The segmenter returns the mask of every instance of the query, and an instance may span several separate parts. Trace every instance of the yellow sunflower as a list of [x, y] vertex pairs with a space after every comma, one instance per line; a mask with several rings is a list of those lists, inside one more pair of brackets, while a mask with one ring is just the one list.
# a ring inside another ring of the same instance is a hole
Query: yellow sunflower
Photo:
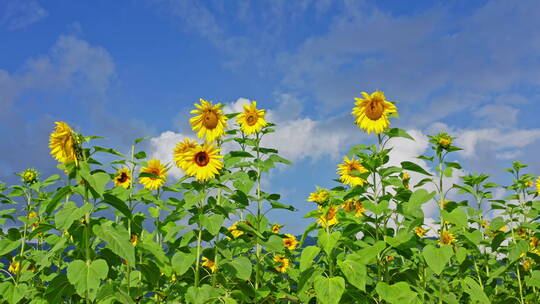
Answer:
[[219, 171], [223, 166], [222, 160], [223, 156], [218, 154], [221, 150], [213, 145], [206, 143], [203, 146], [199, 145], [185, 153], [180, 165], [181, 168], [185, 168], [186, 175], [193, 176], [199, 181], [205, 181], [214, 178], [219, 172]]
[[139, 178], [139, 182], [144, 186], [144, 188], [152, 190], [156, 190], [165, 184], [167, 175], [168, 168], [165, 167], [165, 165], [161, 164], [160, 160], [157, 159], [153, 159], [148, 162], [146, 167], [141, 168], [140, 173], [147, 173], [155, 175], [157, 177], [149, 177], [145, 176]]
[[244, 234], [245, 233], [241, 230], [240, 230], [237, 228], [238, 222], [235, 222], [233, 225], [228, 228], [228, 230], [234, 238], [238, 238], [240, 236]]
[[133, 246], [136, 246], [137, 245], [138, 237], [136, 234], [132, 234], [131, 239], [132, 240], [130, 240]]
[[295, 236], [290, 234], [285, 234], [286, 238], [283, 239], [283, 243], [286, 248], [290, 250], [294, 250], [298, 245], [298, 242]]
[[355, 211], [355, 217], [361, 217], [366, 211], [366, 210], [362, 203], [358, 201], [352, 199], [348, 199], [350, 200], [345, 201], [342, 207], [346, 212], [350, 212]]
[[258, 110], [256, 107], [256, 102], [252, 101], [251, 105], [244, 105], [243, 107], [244, 111], [238, 116], [237, 121], [239, 124], [241, 129], [244, 134], [249, 135], [260, 131], [263, 127], [267, 125], [267, 124], [264, 118], [265, 114], [265, 110]]
[[114, 179], [114, 183], [116, 187], [122, 187], [126, 189], [129, 188], [132, 179], [130, 170], [127, 168], [123, 168], [118, 170], [115, 174]]
[[415, 233], [416, 233], [418, 237], [422, 237], [426, 234], [427, 230], [423, 229], [424, 228], [417, 226], [419, 227], [415, 227]]
[[25, 169], [23, 172], [16, 174], [19, 175], [21, 178], [22, 182], [28, 185], [31, 185], [37, 182], [40, 174], [36, 169], [32, 168], [27, 168], [29, 169]]
[[190, 163], [186, 161], [187, 156], [188, 158], [189, 156], [189, 152], [193, 149], [197, 147], [198, 143], [187, 138], [182, 142], [178, 142], [175, 148], [174, 149], [174, 160], [178, 168], [183, 169], [181, 170], [186, 170], [187, 168], [186, 166]]
[[538, 195], [540, 195], [540, 176], [539, 176], [536, 181], [536, 187]]
[[339, 222], [337, 218], [337, 213], [338, 209], [336, 206], [332, 206], [325, 212], [319, 205], [319, 210], [322, 214], [318, 217], [317, 221], [322, 227], [326, 227], [338, 224]]
[[283, 273], [287, 272], [288, 267], [289, 269], [290, 262], [289, 264], [289, 259], [286, 258], [282, 255], [276, 255], [275, 257], [274, 255], [273, 261], [278, 264], [275, 268], [278, 272]]
[[211, 142], [221, 137], [225, 134], [225, 128], [227, 128], [226, 117], [221, 109], [221, 104], [211, 105], [213, 104], [200, 98], [200, 104], [194, 104], [197, 109], [191, 111], [191, 114], [198, 114], [190, 119], [190, 124], [192, 128], [200, 139], [205, 138], [207, 142]]
[[217, 269], [217, 266], [214, 261], [207, 259], [209, 258], [203, 257], [202, 256], [203, 263], [201, 265], [210, 269], [213, 274]]
[[340, 176], [339, 180], [343, 183], [352, 186], [360, 185], [361, 187], [366, 181], [362, 178], [353, 174], [354, 173], [365, 173], [369, 171], [364, 168], [360, 162], [354, 158], [349, 159], [346, 155], [343, 162], [337, 166], [337, 172]]
[[315, 202], [319, 204], [324, 203], [329, 197], [329, 193], [327, 190], [323, 189], [317, 189], [317, 191], [313, 193], [310, 194], [307, 200], [308, 201]]
[[440, 239], [438, 242], [439, 245], [445, 244], [448, 245], [454, 243], [456, 239], [455, 240], [455, 236], [451, 233], [445, 230], [445, 231], [442, 232]]
[[54, 131], [50, 134], [49, 145], [51, 155], [57, 160], [62, 163], [74, 162], [78, 164], [76, 149], [77, 140], [76, 135], [69, 126], [69, 125], [64, 122], [55, 122], [56, 126]]
[[402, 180], [404, 188], [408, 190], [410, 186], [409, 184], [410, 180], [411, 177], [410, 177], [409, 173], [405, 172], [402, 175]]
[[14, 274], [18, 273], [20, 269], [20, 263], [13, 257], [11, 262], [8, 268], [8, 271]]
[[282, 226], [283, 225], [275, 224], [274, 224], [271, 229], [271, 232], [274, 233], [279, 233]]
[[370, 95], [365, 92], [360, 92], [364, 98], [355, 98], [356, 102], [352, 112], [356, 117], [355, 123], [362, 129], [365, 130], [368, 134], [374, 131], [379, 134], [389, 127], [390, 123], [388, 118], [388, 114], [397, 112], [397, 108], [393, 103], [386, 101], [384, 93], [380, 91], [376, 91]]

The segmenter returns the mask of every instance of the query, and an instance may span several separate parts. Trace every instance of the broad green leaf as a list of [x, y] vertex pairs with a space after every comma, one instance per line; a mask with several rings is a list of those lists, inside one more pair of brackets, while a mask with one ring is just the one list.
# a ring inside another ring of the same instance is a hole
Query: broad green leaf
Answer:
[[411, 290], [409, 284], [403, 281], [390, 285], [384, 282], [379, 282], [376, 287], [377, 294], [384, 300], [392, 304], [402, 304], [417, 303], [418, 301], [417, 294]]
[[424, 189], [419, 189], [412, 193], [407, 204], [407, 210], [411, 211], [415, 209], [421, 208], [422, 205], [430, 200], [435, 196], [436, 192], [434, 191], [430, 193]]
[[399, 137], [406, 138], [412, 140], [414, 140], [414, 138], [408, 134], [405, 130], [398, 128], [390, 128], [392, 129], [387, 129], [384, 133], [388, 135], [390, 138]]
[[351, 258], [363, 264], [367, 265], [375, 262], [375, 260], [377, 256], [380, 252], [386, 248], [386, 245], [384, 241], [378, 241], [373, 245], [363, 248], [354, 253], [348, 256]]
[[324, 230], [320, 230], [318, 241], [319, 244], [323, 249], [327, 255], [330, 255], [337, 244], [341, 236], [341, 232], [337, 231], [333, 232], [329, 234], [325, 231]]
[[534, 270], [533, 272], [532, 270], [531, 276], [526, 278], [525, 281], [528, 286], [533, 287], [540, 288], [540, 271], [538, 270]]
[[335, 277], [329, 278], [320, 276], [315, 279], [314, 283], [314, 287], [317, 297], [318, 301], [322, 304], [336, 304], [340, 303], [340, 300], [345, 289], [345, 280], [341, 277]]
[[108, 266], [106, 261], [102, 259], [98, 259], [93, 261], [89, 264], [81, 260], [76, 260], [68, 264], [67, 271], [67, 277], [69, 281], [75, 288], [78, 294], [83, 298], [87, 297], [92, 301], [95, 297], [101, 280], [106, 279], [108, 272]]
[[69, 186], [65, 186], [57, 190], [53, 197], [47, 202], [45, 211], [50, 214], [55, 210], [57, 205], [59, 201], [66, 197], [71, 191], [71, 187]]
[[412, 162], [408, 161], [403, 161], [405, 162], [401, 162], [401, 164], [402, 168], [407, 170], [412, 171], [426, 175], [431, 176], [433, 175], [418, 165]]
[[365, 286], [366, 284], [367, 270], [365, 265], [351, 258], [347, 258], [343, 261], [338, 261], [338, 265], [347, 279], [348, 282], [359, 289], [359, 290], [366, 291]]
[[63, 208], [55, 214], [55, 225], [58, 230], [63, 231], [69, 229], [73, 222], [83, 217], [86, 213], [92, 209], [92, 204], [86, 204], [79, 208], [72, 202], [66, 202]]
[[309, 268], [313, 263], [314, 258], [319, 254], [320, 250], [320, 248], [315, 246], [306, 246], [302, 251], [302, 253], [300, 259], [300, 271], [303, 271]]
[[0, 291], [1, 299], [5, 299], [9, 304], [14, 304], [19, 303], [19, 301], [23, 299], [26, 293], [27, 285], [23, 284], [15, 285], [10, 281], [6, 281], [1, 283], [0, 284]]
[[94, 225], [93, 230], [96, 235], [107, 243], [106, 247], [112, 250], [116, 254], [127, 261], [131, 265], [135, 265], [135, 250], [133, 246], [130, 241], [131, 237], [126, 229], [123, 227], [109, 222], [99, 225]]
[[452, 246], [444, 245], [438, 248], [432, 245], [428, 245], [424, 247], [422, 254], [425, 260], [429, 267], [429, 268], [433, 270], [435, 274], [440, 275], [444, 269], [446, 265], [450, 260], [453, 255], [453, 251], [451, 247]]
[[236, 277], [242, 280], [249, 280], [251, 275], [252, 269], [252, 264], [250, 260], [246, 257], [238, 257], [240, 258], [235, 258], [230, 264], [235, 268], [236, 272]]
[[1, 239], [0, 242], [0, 256], [11, 252], [16, 249], [21, 245], [21, 241], [19, 240], [12, 240], [5, 238], [7, 239]]
[[75, 289], [69, 282], [65, 274], [58, 274], [49, 284], [46, 289], [44, 295], [49, 301], [49, 303], [62, 303], [63, 299], [72, 295], [75, 293]]
[[462, 209], [460, 208], [456, 208], [451, 212], [449, 213], [445, 211], [443, 213], [443, 218], [449, 222], [461, 228], [463, 228], [467, 227], [468, 219], [466, 212]]
[[204, 285], [200, 287], [190, 286], [187, 291], [185, 295], [186, 303], [191, 304], [204, 304], [208, 303], [211, 298], [215, 296], [217, 296], [217, 294], [216, 290], [212, 287], [208, 285]]
[[283, 251], [284, 247], [283, 240], [282, 238], [276, 235], [271, 235], [268, 240], [269, 241], [266, 241], [264, 245], [265, 249], [269, 251], [270, 252], [279, 252]]
[[103, 202], [110, 205], [119, 211], [125, 216], [128, 218], [131, 218], [131, 213], [129, 208], [124, 201], [119, 198], [116, 196], [109, 193], [105, 193], [103, 196], [104, 198]]
[[175, 272], [178, 276], [182, 275], [195, 263], [196, 257], [193, 253], [176, 252], [172, 258], [171, 261], [172, 266]]
[[222, 226], [224, 221], [224, 217], [218, 214], [214, 214], [210, 216], [204, 216], [204, 215], [200, 217], [201, 223], [212, 235], [216, 235], [219, 231]]
[[462, 286], [465, 292], [467, 292], [470, 296], [474, 303], [489, 304], [491, 303], [481, 286], [473, 279], [470, 277], [466, 277], [462, 282]]

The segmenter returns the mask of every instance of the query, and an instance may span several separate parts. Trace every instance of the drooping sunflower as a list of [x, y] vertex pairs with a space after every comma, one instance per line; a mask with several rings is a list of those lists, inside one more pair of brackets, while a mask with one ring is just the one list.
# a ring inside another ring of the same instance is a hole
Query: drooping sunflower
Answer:
[[197, 109], [191, 111], [191, 114], [198, 114], [195, 116], [190, 118], [190, 125], [199, 138], [206, 138], [206, 142], [211, 142], [221, 137], [225, 134], [225, 129], [227, 128], [226, 117], [221, 109], [221, 104], [219, 103], [215, 105], [203, 99], [199, 99], [201, 104], [194, 104]]
[[214, 261], [207, 259], [209, 258], [203, 257], [202, 256], [203, 263], [201, 265], [210, 269], [213, 274], [217, 269], [217, 266]]
[[267, 124], [264, 118], [265, 116], [265, 110], [260, 110], [256, 108], [256, 102], [252, 101], [251, 105], [244, 105], [243, 108], [244, 111], [238, 115], [237, 119], [237, 123], [239, 123], [241, 130], [244, 134], [249, 135], [260, 131], [263, 127], [267, 125]]
[[286, 238], [283, 239], [283, 243], [286, 248], [290, 250], [294, 250], [298, 245], [298, 242], [295, 236], [291, 234], [285, 234]]
[[189, 157], [189, 153], [192, 149], [196, 148], [198, 144], [194, 141], [188, 138], [185, 138], [183, 142], [178, 142], [175, 148], [174, 149], [173, 157], [177, 167], [183, 170], [186, 170], [189, 163], [185, 158]]
[[168, 169], [165, 165], [161, 164], [160, 160], [154, 158], [149, 161], [148, 162], [146, 167], [141, 168], [140, 173], [148, 173], [154, 175], [153, 177], [148, 176], [144, 176], [139, 178], [139, 182], [144, 186], [144, 188], [152, 190], [156, 190], [165, 184], [167, 177], [167, 173]]
[[365, 183], [365, 179], [364, 179], [352, 173], [360, 174], [358, 173], [365, 173], [369, 171], [364, 168], [360, 162], [353, 157], [350, 160], [346, 155], [343, 162], [337, 166], [337, 172], [340, 176], [339, 180], [343, 183], [351, 186], [355, 186], [359, 185], [361, 186]]
[[325, 212], [319, 205], [319, 210], [321, 213], [319, 217], [317, 219], [317, 223], [321, 225], [321, 226], [325, 228], [339, 223], [339, 222], [337, 218], [337, 213], [338, 209], [336, 206], [332, 206]]
[[273, 261], [278, 264], [275, 268], [278, 272], [283, 273], [287, 272], [288, 267], [289, 269], [290, 262], [289, 264], [289, 259], [286, 258], [282, 255], [276, 255], [275, 257], [274, 255]]
[[10, 264], [8, 268], [8, 271], [14, 274], [18, 273], [20, 270], [20, 262], [19, 262], [13, 257]]
[[316, 202], [316, 203], [321, 204], [325, 202], [329, 197], [330, 196], [329, 192], [325, 189], [323, 189], [317, 188], [317, 191], [310, 194], [307, 200], [307, 201]]
[[374, 131], [378, 135], [390, 126], [390, 122], [388, 118], [388, 114], [397, 112], [396, 106], [392, 103], [386, 100], [383, 92], [377, 91], [371, 94], [364, 92], [360, 92], [364, 98], [355, 98], [356, 102], [352, 112], [352, 114], [356, 116], [355, 122], [359, 128], [365, 130], [368, 134]]
[[131, 171], [127, 168], [121, 168], [115, 173], [114, 180], [114, 185], [117, 187], [122, 187], [126, 189], [130, 187], [132, 177], [131, 176]]
[[217, 154], [222, 150], [211, 144], [205, 143], [203, 146], [199, 145], [185, 153], [180, 165], [181, 168], [185, 168], [186, 175], [193, 176], [199, 181], [205, 181], [214, 178], [219, 172], [219, 171], [223, 166], [222, 157], [224, 156]]
[[78, 164], [76, 149], [77, 142], [76, 135], [69, 126], [69, 125], [64, 122], [55, 122], [56, 126], [54, 131], [50, 133], [49, 143], [49, 147], [51, 151], [51, 155], [58, 161], [62, 163], [74, 162]]

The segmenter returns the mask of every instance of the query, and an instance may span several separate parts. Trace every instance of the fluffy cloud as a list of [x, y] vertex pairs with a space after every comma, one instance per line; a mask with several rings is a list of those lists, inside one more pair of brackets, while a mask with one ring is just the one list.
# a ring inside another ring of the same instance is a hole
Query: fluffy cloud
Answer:
[[23, 28], [35, 23], [48, 16], [48, 12], [36, 1], [18, 0], [8, 0], [0, 4], [0, 10], [4, 12], [0, 16], [0, 25], [4, 26], [9, 30], [15, 30]]

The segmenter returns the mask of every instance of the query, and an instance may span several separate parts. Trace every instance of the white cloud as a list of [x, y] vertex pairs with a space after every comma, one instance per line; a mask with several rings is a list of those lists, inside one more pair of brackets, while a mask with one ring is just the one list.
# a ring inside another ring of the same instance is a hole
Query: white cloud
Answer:
[[23, 28], [35, 23], [48, 16], [48, 12], [36, 1], [18, 0], [9, 0], [3, 5], [0, 4], [0, 9], [3, 9], [3, 14], [0, 15], [0, 25], [5, 25], [8, 30], [15, 30]]
[[[540, 140], [540, 129], [532, 129], [528, 130], [524, 129], [518, 129], [504, 130], [496, 128], [485, 128], [487, 129], [467, 130], [458, 130], [456, 134], [457, 135], [456, 144], [464, 150], [459, 152], [462, 157], [469, 158], [473, 158], [476, 154], [477, 146], [485, 144], [489, 145], [494, 152], [500, 152], [498, 158], [505, 159], [513, 154], [517, 156], [520, 152], [516, 149], [525, 147], [539, 140]], [[510, 149], [512, 151], [503, 151], [506, 149]]]
[[170, 165], [169, 175], [170, 175], [176, 178], [180, 178], [184, 175], [182, 171], [175, 165], [173, 158], [173, 151], [177, 143], [184, 140], [186, 138], [195, 139], [191, 136], [188, 136], [170, 131], [165, 131], [158, 136], [150, 139], [148, 151], [149, 151], [148, 158], [156, 158], [162, 161], [162, 162]]

